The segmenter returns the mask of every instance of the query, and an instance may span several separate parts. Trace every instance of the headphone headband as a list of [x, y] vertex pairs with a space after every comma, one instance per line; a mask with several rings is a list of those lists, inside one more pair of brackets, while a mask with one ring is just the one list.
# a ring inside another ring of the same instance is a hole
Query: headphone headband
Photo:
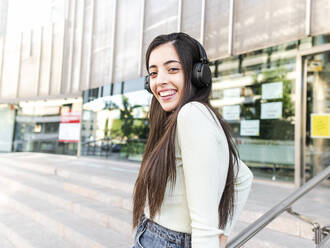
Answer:
[[180, 33], [182, 34], [188, 38], [188, 39], [192, 39], [197, 45], [199, 50], [199, 53], [201, 57], [201, 62], [204, 64], [208, 64], [209, 62], [209, 61], [207, 57], [205, 49], [203, 47], [199, 41], [192, 37], [184, 33]]

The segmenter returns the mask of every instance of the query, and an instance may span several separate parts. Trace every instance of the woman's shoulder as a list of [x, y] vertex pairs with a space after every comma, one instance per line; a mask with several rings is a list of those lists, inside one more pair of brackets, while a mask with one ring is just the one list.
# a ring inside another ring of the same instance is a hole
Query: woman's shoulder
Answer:
[[183, 105], [180, 110], [178, 114], [179, 116], [183, 116], [190, 115], [199, 114], [203, 113], [208, 112], [208, 111], [207, 107], [203, 104], [197, 101], [192, 101]]
[[206, 120], [204, 121], [215, 120], [212, 118], [212, 114], [215, 115], [207, 106], [202, 103], [195, 101], [191, 101], [182, 106], [178, 114], [178, 122], [181, 122], [185, 120], [193, 120], [201, 122], [201, 121]]

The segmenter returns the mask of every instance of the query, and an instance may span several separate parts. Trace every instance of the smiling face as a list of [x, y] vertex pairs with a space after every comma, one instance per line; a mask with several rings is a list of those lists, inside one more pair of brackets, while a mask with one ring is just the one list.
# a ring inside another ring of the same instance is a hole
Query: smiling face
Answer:
[[154, 95], [162, 107], [164, 111], [168, 112], [174, 110], [178, 105], [181, 97], [183, 93], [184, 85], [184, 74], [182, 66], [178, 55], [175, 48], [172, 43], [165, 43], [155, 48], [151, 53], [149, 59], [149, 69], [148, 67], [150, 78], [150, 87]]

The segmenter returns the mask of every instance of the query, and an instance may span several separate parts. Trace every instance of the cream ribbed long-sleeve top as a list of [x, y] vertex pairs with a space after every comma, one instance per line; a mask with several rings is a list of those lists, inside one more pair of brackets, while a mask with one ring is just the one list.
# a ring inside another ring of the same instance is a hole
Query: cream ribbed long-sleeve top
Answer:
[[[218, 212], [219, 203], [225, 186], [227, 173], [229, 164], [229, 150], [225, 134], [213, 111], [214, 120], [206, 106], [198, 102], [194, 101], [184, 105], [179, 112], [177, 120], [177, 126], [175, 143], [176, 157], [176, 182], [174, 186], [170, 181], [167, 185], [164, 198], [160, 212], [154, 217], [154, 222], [175, 231], [189, 233], [192, 235], [192, 248], [220, 248], [218, 235], [223, 234], [228, 236], [233, 227], [236, 222], [241, 211], [246, 202], [252, 184], [253, 176], [248, 167], [241, 161], [239, 161], [239, 171], [236, 183], [235, 208], [235, 212], [232, 221], [227, 224], [224, 230], [218, 228], [219, 219]], [[147, 218], [150, 218], [147, 202], [144, 212]]]

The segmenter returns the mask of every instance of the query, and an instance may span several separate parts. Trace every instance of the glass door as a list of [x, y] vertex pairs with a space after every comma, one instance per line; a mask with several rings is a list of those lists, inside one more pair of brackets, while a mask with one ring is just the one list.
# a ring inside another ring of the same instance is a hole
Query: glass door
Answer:
[[[328, 166], [330, 166], [330, 51], [320, 53], [307, 55], [304, 62], [304, 71], [305, 99], [304, 99], [306, 108], [305, 123], [305, 132], [306, 134], [304, 154], [305, 170], [305, 180], [307, 180], [319, 173]], [[325, 184], [330, 185], [330, 180], [326, 180]]]

